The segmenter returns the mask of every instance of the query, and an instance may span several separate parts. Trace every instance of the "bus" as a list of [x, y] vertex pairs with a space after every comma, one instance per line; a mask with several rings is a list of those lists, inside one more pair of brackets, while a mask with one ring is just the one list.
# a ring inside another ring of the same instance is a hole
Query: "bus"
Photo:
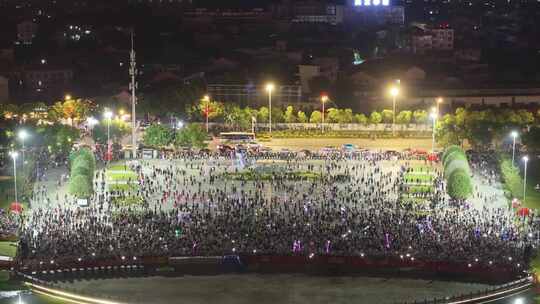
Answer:
[[244, 143], [244, 144], [252, 142], [256, 141], [255, 140], [255, 135], [254, 133], [246, 132], [223, 132], [221, 133], [220, 134], [220, 142], [223, 143], [240, 144]]

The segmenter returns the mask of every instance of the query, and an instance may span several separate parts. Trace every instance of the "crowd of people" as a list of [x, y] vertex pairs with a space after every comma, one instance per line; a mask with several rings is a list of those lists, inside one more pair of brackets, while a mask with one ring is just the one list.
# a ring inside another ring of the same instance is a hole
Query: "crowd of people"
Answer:
[[[132, 162], [128, 165], [138, 176], [138, 186], [125, 194], [143, 198], [140, 205], [120, 206], [112, 204], [103, 170], [96, 173], [96, 193], [89, 208], [83, 209], [67, 205], [57, 205], [53, 208], [35, 207], [25, 220], [21, 235], [21, 258], [38, 260], [70, 258], [79, 259], [155, 256], [186, 256], [244, 254], [302, 255], [390, 256], [411, 259], [464, 263], [476, 263], [519, 266], [525, 265], [538, 238], [534, 215], [522, 220], [506, 209], [490, 206], [474, 208], [467, 204], [455, 205], [445, 196], [443, 179], [435, 179], [432, 195], [426, 198], [427, 202], [403, 203], [404, 175], [416, 164], [430, 165], [413, 154], [390, 152], [368, 152], [360, 154], [319, 155], [267, 154], [252, 156], [245, 162], [248, 167], [239, 169], [235, 156], [182, 154], [173, 159]], [[287, 175], [277, 174], [270, 180], [233, 180], [229, 174], [241, 170], [258, 170], [267, 167], [289, 172], [306, 171], [321, 173], [319, 177], [302, 180], [288, 180]], [[474, 171], [479, 168], [475, 159], [472, 166]]]

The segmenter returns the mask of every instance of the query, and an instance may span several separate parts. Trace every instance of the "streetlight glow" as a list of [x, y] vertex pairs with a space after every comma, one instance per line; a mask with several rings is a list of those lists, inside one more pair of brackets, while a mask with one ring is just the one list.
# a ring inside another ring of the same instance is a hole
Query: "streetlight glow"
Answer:
[[512, 166], [514, 166], [515, 158], [515, 153], [516, 139], [518, 135], [518, 132], [514, 130], [514, 131], [511, 132], [511, 135], [513, 139], [512, 150]]
[[70, 94], [66, 94], [64, 98], [66, 102], [67, 101], [72, 99], [72, 97]]
[[527, 156], [523, 156], [523, 158], [522, 158], [525, 163], [527, 163], [529, 161], [529, 157]]
[[390, 88], [390, 94], [392, 97], [393, 108], [392, 113], [393, 118], [392, 121], [392, 136], [395, 136], [395, 127], [396, 109], [396, 98], [398, 97], [399, 93], [400, 92], [398, 87], [394, 86]]
[[395, 87], [391, 87], [390, 90], [390, 95], [393, 97], [397, 97], [399, 94], [399, 88]]
[[104, 114], [103, 114], [106, 119], [111, 119], [113, 115], [114, 114], [110, 111], [105, 111]]
[[18, 152], [14, 151], [10, 151], [12, 152], [9, 152], [9, 155], [15, 160], [18, 156]]
[[23, 142], [29, 135], [27, 131], [23, 129], [24, 130], [20, 130], [18, 134], [19, 140], [20, 138]]
[[272, 135], [272, 92], [274, 89], [274, 84], [272, 83], [268, 83], [266, 86], [266, 91], [268, 92], [269, 110], [269, 130], [270, 138]]

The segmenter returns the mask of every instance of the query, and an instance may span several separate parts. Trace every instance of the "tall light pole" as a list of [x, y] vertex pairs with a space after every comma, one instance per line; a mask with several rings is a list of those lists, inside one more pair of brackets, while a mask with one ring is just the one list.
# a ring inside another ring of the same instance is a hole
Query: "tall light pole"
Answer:
[[512, 131], [511, 134], [513, 140], [512, 149], [512, 166], [516, 165], [515, 164], [515, 153], [516, 139], [518, 135], [517, 131]]
[[22, 145], [22, 165], [24, 169], [25, 151], [25, 139], [28, 138], [29, 135], [27, 131], [23, 129], [18, 132], [18, 137], [21, 141]]
[[325, 127], [324, 129], [325, 123], [325, 104], [328, 100], [328, 96], [327, 95], [323, 95], [321, 96], [322, 108], [322, 123], [321, 127], [323, 134], [325, 129]]
[[131, 88], [132, 110], [131, 114], [132, 118], [132, 156], [134, 159], [137, 158], [136, 122], [136, 92], [137, 86], [136, 77], [137, 73], [136, 60], [136, 54], [134, 50], [134, 34], [132, 30], [131, 35], [131, 45], [130, 60], [130, 64], [129, 73], [131, 77], [130, 90]]
[[203, 100], [205, 103], [205, 107], [206, 125], [206, 131], [208, 134], [209, 130], [209, 107], [210, 99], [209, 95], [205, 95], [203, 98]]
[[436, 109], [437, 115], [440, 115], [440, 103], [441, 105], [444, 101], [442, 97], [438, 97], [436, 101]]
[[437, 113], [435, 108], [433, 108], [431, 113], [430, 116], [433, 121], [432, 132], [432, 153], [435, 153], [435, 137], [436, 121], [438, 117]]
[[18, 152], [14, 151], [12, 151], [9, 153], [13, 160], [14, 179], [15, 200], [16, 203], [18, 203], [18, 198], [17, 185], [17, 181], [16, 160], [18, 156]]
[[393, 106], [393, 112], [392, 131], [392, 135], [395, 136], [395, 127], [396, 109], [396, 99], [399, 94], [399, 88], [394, 86], [390, 90], [390, 95], [392, 96]]
[[110, 147], [111, 146], [110, 139], [110, 125], [113, 114], [112, 112], [107, 110], [104, 114], [105, 119], [106, 117], [107, 123], [107, 162], [109, 162], [110, 155], [109, 157], [109, 155], [111, 150]]
[[270, 137], [272, 137], [272, 92], [274, 89], [274, 84], [272, 83], [268, 83], [266, 86], [266, 91], [268, 92], [269, 108], [269, 129]]
[[523, 195], [523, 204], [525, 201], [526, 196], [526, 192], [527, 174], [527, 165], [529, 160], [528, 156], [525, 156], [522, 158], [524, 162], [524, 178]]

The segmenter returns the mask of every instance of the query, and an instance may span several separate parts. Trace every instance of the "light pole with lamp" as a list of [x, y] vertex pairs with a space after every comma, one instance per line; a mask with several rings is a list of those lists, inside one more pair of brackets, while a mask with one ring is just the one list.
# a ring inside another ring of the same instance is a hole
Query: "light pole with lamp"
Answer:
[[203, 98], [203, 100], [205, 103], [205, 108], [206, 124], [206, 131], [208, 134], [209, 130], [209, 111], [210, 111], [209, 107], [210, 99], [209, 95], [205, 95]]
[[515, 162], [515, 153], [516, 139], [518, 135], [518, 132], [516, 131], [512, 131], [511, 134], [513, 140], [512, 149], [512, 166], [514, 166]]
[[393, 111], [392, 130], [392, 135], [395, 136], [395, 126], [396, 108], [396, 99], [399, 94], [399, 88], [395, 86], [390, 89], [390, 94], [392, 97], [393, 107]]
[[527, 166], [529, 159], [529, 158], [527, 155], [522, 158], [524, 162], [524, 178], [523, 195], [523, 204], [525, 201], [526, 197], [526, 193], [527, 175]]
[[325, 104], [328, 100], [328, 96], [324, 94], [321, 96], [322, 108], [322, 123], [321, 127], [323, 134], [325, 129], [325, 127], [324, 129], [325, 121]]
[[26, 137], [27, 139], [29, 135], [27, 131], [23, 129], [21, 130], [20, 130], [18, 134], [18, 138], [21, 140], [22, 146], [21, 153], [22, 151], [22, 165], [24, 168], [25, 152], [25, 143]]
[[270, 137], [272, 137], [272, 92], [274, 89], [274, 84], [272, 83], [268, 83], [266, 86], [266, 91], [268, 92], [269, 106], [269, 129]]
[[435, 137], [436, 121], [438, 117], [437, 113], [435, 108], [433, 108], [431, 113], [430, 116], [433, 121], [432, 132], [432, 153], [435, 153]]
[[443, 99], [442, 97], [438, 97], [436, 101], [436, 107], [437, 115], [440, 115], [440, 104], [442, 104], [444, 100]]
[[110, 160], [111, 147], [110, 138], [110, 125], [113, 114], [111, 111], [108, 110], [104, 112], [104, 116], [107, 120], [107, 162], [111, 161]]
[[16, 168], [17, 164], [16, 165], [16, 160], [18, 156], [18, 152], [14, 151], [12, 151], [9, 153], [13, 160], [14, 179], [15, 200], [16, 203], [18, 203], [18, 199], [17, 184], [17, 172]]

